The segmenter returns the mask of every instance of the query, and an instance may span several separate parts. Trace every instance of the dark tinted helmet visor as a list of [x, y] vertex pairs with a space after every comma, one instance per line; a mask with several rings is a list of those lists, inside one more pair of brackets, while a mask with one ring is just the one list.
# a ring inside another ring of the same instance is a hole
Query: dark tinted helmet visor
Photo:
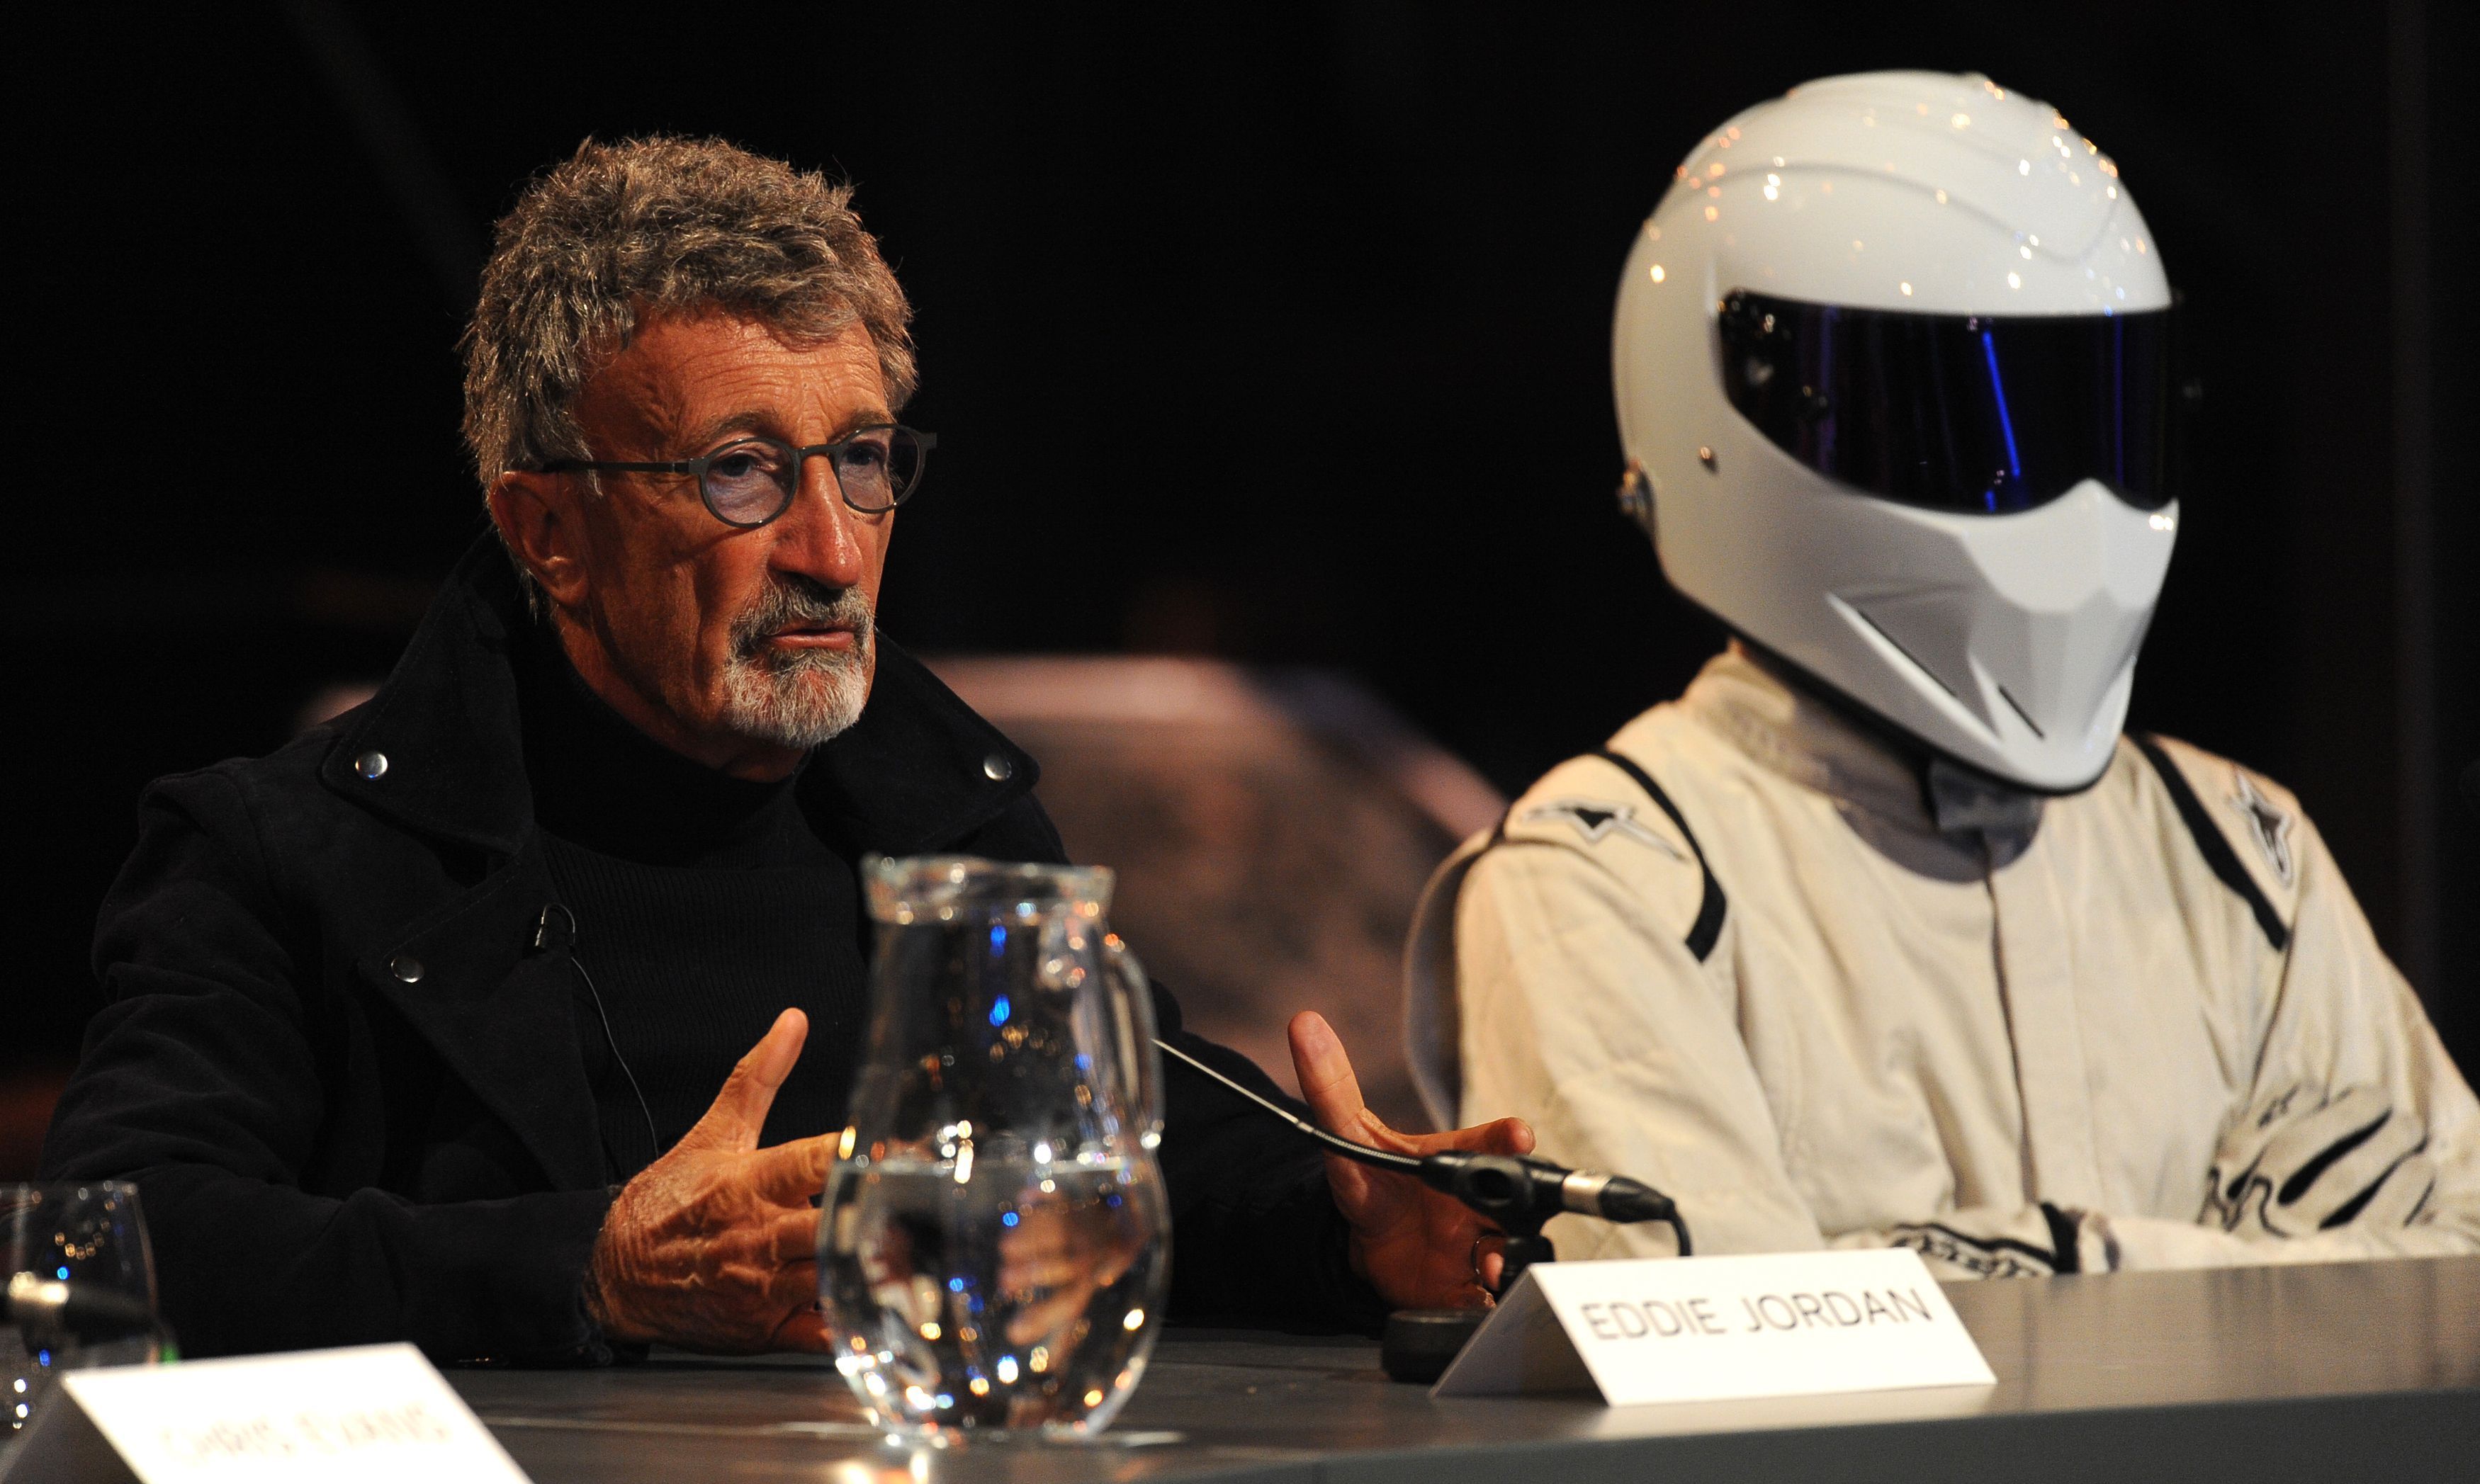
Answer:
[[1740, 292], [1724, 300], [1720, 320], [1723, 386], [1733, 406], [1791, 456], [1844, 485], [1902, 503], [1948, 511], [2001, 514], [2032, 509], [2090, 478], [2102, 480], [2131, 505], [2150, 510], [2168, 503], [2169, 312], [2059, 317], [1958, 316], [1837, 307]]

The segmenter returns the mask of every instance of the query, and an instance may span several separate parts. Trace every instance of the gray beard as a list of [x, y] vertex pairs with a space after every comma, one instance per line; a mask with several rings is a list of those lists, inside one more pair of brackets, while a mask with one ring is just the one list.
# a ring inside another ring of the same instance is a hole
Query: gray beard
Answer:
[[[797, 586], [778, 581], [735, 627], [733, 656], [725, 675], [725, 694], [720, 720], [736, 734], [802, 752], [815, 748], [849, 729], [860, 718], [868, 697], [871, 655], [874, 648], [874, 615], [866, 598], [858, 588], [828, 595], [814, 584]], [[790, 624], [839, 622], [850, 625], [857, 642], [850, 652], [801, 650], [787, 652], [767, 648], [765, 638]]]

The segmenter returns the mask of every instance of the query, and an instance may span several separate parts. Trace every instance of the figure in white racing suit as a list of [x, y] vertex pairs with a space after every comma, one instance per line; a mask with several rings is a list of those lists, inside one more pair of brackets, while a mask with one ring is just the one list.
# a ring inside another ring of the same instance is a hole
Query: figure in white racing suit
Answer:
[[[2317, 832], [2286, 790], [2230, 762], [2168, 739], [2121, 739], [2100, 781], [2074, 796], [2043, 799], [1911, 758], [1833, 705], [1782, 682], [1737, 647], [1710, 663], [1682, 698], [1637, 717], [1599, 754], [1559, 766], [1439, 873], [1416, 923], [1411, 965], [1417, 1065], [1433, 1069], [1434, 1097], [1460, 1083], [1462, 1107], [1519, 1110], [1552, 1160], [1643, 1178], [1677, 1200], [1703, 1253], [1899, 1243], [1919, 1248], [1945, 1276], [2480, 1251], [2480, 1108], [2374, 937]], [[1564, 1258], [1665, 1254], [1667, 1231], [1563, 1218], [1549, 1229]]]
[[[1621, 502], [1650, 527], [1672, 584], [1744, 634], [1673, 701], [1548, 775], [1438, 872], [1416, 918], [1407, 967], [1410, 1060], [1441, 1127], [1510, 1110], [1532, 1119], [1547, 1158], [1642, 1178], [1675, 1197], [1703, 1254], [1906, 1244], [1947, 1277], [2480, 1252], [2480, 1110], [2295, 799], [2269, 780], [2179, 741], [2121, 734], [2134, 661], [2179, 520], [2160, 458], [2168, 282], [2115, 167], [2052, 110], [1976, 78], [1878, 73], [1813, 84], [1737, 117], [1693, 152], [1630, 257], [1615, 339], [1619, 405], [1631, 465]], [[1564, 1258], [1666, 1254], [1665, 1230], [1563, 1219], [1549, 1229]]]

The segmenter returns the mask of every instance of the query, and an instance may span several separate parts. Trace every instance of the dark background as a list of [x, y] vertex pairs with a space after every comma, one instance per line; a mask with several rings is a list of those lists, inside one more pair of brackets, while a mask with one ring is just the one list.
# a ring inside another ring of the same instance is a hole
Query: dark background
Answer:
[[2473, 499], [2460, 435], [2474, 406], [2469, 254], [2442, 224], [2467, 207], [2472, 111], [2443, 95], [2473, 60], [2467, 5], [2199, 6], [2105, 0], [2068, 12], [1974, 4], [1812, 6], [1048, 8], [988, 18], [935, 7], [354, 7], [333, 4], [110, 9], [12, 22], [13, 453], [7, 477], [11, 871], [0, 1143], [37, 1128], [95, 994], [84, 959], [94, 906], [134, 834], [132, 801], [149, 777], [274, 746], [321, 685], [384, 674], [435, 581], [484, 522], [457, 440], [456, 338], [489, 224], [526, 178], [591, 134], [706, 131], [859, 181], [859, 204], [917, 302], [925, 383], [907, 420], [942, 434], [938, 470], [892, 549], [885, 622], [917, 651], [1182, 651], [1338, 668], [1362, 678], [1510, 791], [1681, 685], [1720, 635], [1663, 590], [1649, 547], [1612, 508], [1619, 457], [1607, 391], [1608, 312], [1629, 237], [1700, 132], [1811, 75], [1899, 65], [1979, 70], [2055, 105], [2119, 161], [2183, 290], [2203, 400], [2180, 549], [2136, 688], [2134, 721], [2243, 758], [2296, 787], [2467, 1068], [2480, 1061], [2474, 713]]

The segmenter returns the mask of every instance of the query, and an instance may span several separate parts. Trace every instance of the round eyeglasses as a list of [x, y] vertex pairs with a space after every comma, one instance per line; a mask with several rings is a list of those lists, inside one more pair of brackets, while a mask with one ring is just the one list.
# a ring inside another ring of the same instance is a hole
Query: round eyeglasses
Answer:
[[627, 462], [562, 459], [541, 464], [539, 473], [593, 471], [685, 474], [695, 476], [703, 502], [716, 518], [735, 527], [764, 526], [788, 509], [799, 487], [802, 464], [813, 455], [827, 458], [843, 503], [858, 513], [871, 515], [891, 511], [918, 487], [929, 451], [936, 447], [936, 436], [892, 423], [864, 427], [837, 442], [801, 448], [766, 437], [742, 437], [696, 459], [659, 462]]

